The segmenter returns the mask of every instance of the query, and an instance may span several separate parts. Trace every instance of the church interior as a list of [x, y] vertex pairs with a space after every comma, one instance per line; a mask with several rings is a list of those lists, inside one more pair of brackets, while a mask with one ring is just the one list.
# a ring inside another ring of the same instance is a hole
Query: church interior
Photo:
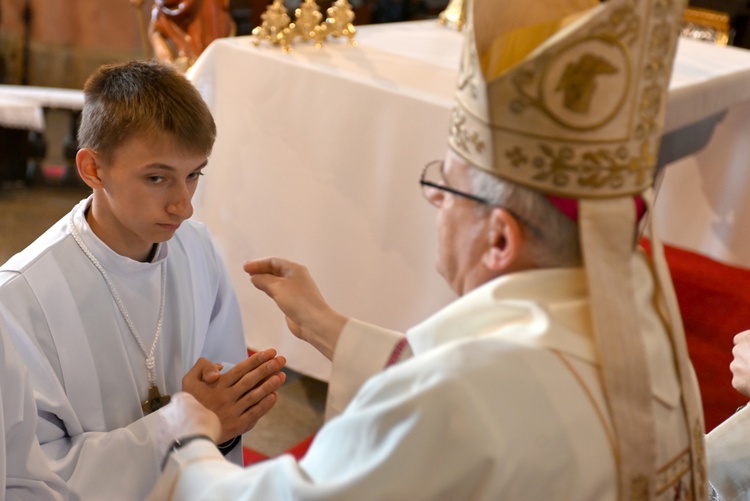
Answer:
[[[432, 230], [432, 213], [416, 192], [417, 161], [429, 155], [440, 155], [458, 52], [455, 46], [457, 27], [438, 25], [439, 16], [448, 9], [448, 0], [345, 0], [357, 31], [347, 43], [345, 26], [338, 40], [324, 33], [320, 48], [313, 47], [314, 39], [276, 37], [272, 7], [283, 8], [290, 15], [311, 1], [201, 0], [220, 10], [228, 27], [203, 46], [182, 48], [169, 35], [172, 25], [158, 32], [158, 14], [182, 3], [165, 0], [0, 0], [0, 263], [25, 247], [90, 192], [75, 172], [76, 133], [85, 78], [101, 64], [151, 57], [166, 58], [181, 66], [203, 94], [216, 118], [220, 136], [211, 161], [234, 174], [208, 172], [205, 191], [198, 193], [196, 217], [204, 218], [225, 254], [241, 303], [253, 305], [244, 313], [249, 349], [263, 349], [273, 342], [280, 353], [293, 352], [277, 405], [245, 439], [246, 457], [250, 462], [287, 452], [300, 456], [323, 422], [329, 367], [290, 340], [282, 318], [248, 286], [241, 271], [241, 260], [276, 252], [313, 263], [320, 275], [355, 276], [359, 260], [369, 263], [361, 278], [385, 286], [392, 280], [384, 270], [392, 270], [404, 287], [393, 291], [390, 304], [371, 302], [357, 314], [375, 322], [381, 312], [393, 328], [403, 328], [453, 298], [432, 271], [433, 236], [420, 238]], [[742, 229], [744, 211], [750, 211], [744, 189], [749, 187], [745, 160], [750, 151], [742, 133], [750, 133], [750, 93], [741, 87], [750, 77], [750, 2], [743, 0], [691, 0], [682, 37], [691, 41], [691, 55], [684, 55], [685, 77], [717, 84], [710, 97], [692, 98], [716, 105], [701, 116], [674, 127], [675, 132], [703, 133], [694, 151], [676, 152], [659, 184], [657, 214], [703, 398], [707, 432], [746, 402], [731, 386], [732, 336], [750, 327], [750, 239]], [[399, 164], [404, 172], [358, 179], [355, 167]], [[398, 123], [398, 111], [404, 108], [432, 114], [435, 123]], [[333, 291], [332, 298], [347, 307], [361, 297], [361, 284], [353, 283], [350, 289]], [[412, 282], [423, 283], [426, 274], [436, 297], [415, 305]], [[356, 235], [349, 247], [336, 240], [333, 230], [320, 220], [341, 217], [341, 231]], [[412, 42], [416, 54], [421, 43], [433, 45], [422, 60], [399, 45], [399, 37]], [[675, 80], [675, 101], [698, 85]], [[408, 234], [414, 248], [402, 253], [391, 246]], [[409, 142], [400, 134], [416, 129], [429, 139]], [[410, 222], [400, 219], [413, 203], [420, 215]], [[315, 6], [323, 14], [341, 3], [323, 0]], [[232, 192], [238, 185], [249, 188], [267, 175], [254, 192]], [[287, 198], [274, 204], [274, 191], [292, 190]], [[321, 189], [307, 200], [301, 190], [309, 185]], [[318, 163], [338, 166], [324, 172], [310, 172]], [[393, 152], [377, 141], [395, 143]], [[403, 229], [393, 229], [391, 221], [402, 223]], [[369, 101], [367, 112], [356, 108]], [[253, 61], [228, 61], [245, 56]], [[371, 119], [379, 110], [383, 119]]]

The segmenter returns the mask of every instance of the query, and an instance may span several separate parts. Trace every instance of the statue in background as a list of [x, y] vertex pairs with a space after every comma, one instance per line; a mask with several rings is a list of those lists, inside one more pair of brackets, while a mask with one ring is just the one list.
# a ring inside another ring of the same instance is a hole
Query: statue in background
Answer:
[[171, 62], [183, 71], [187, 70], [197, 59], [206, 47], [215, 39], [235, 35], [235, 25], [229, 13], [229, 0], [154, 0], [149, 31], [149, 36], [156, 56], [159, 60]]

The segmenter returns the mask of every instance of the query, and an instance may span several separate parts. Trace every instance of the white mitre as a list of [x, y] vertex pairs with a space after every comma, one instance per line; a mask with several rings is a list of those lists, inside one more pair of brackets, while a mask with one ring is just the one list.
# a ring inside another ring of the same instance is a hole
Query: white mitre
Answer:
[[[668, 89], [684, 0], [610, 0], [602, 4], [595, 0], [475, 0], [467, 6], [466, 36], [449, 139], [452, 149], [470, 163], [497, 176], [543, 192], [553, 200], [559, 196], [576, 205], [582, 250], [591, 294], [592, 318], [602, 369], [602, 379], [615, 434], [620, 499], [654, 499], [657, 473], [655, 427], [647, 362], [641, 337], [632, 335], [639, 330], [631, 267], [636, 231], [635, 197], [652, 206], [654, 176], [663, 126]], [[684, 332], [661, 245], [651, 227], [651, 236], [657, 281], [676, 353], [691, 440], [694, 498], [706, 498], [705, 455], [703, 447], [704, 428], [700, 396], [694, 390]]]
[[610, 0], [602, 5], [594, 0], [545, 0], [481, 1], [474, 3], [481, 11], [468, 23], [450, 136], [450, 145], [474, 165], [511, 180], [545, 192], [573, 198], [636, 194], [651, 186], [664, 119], [667, 92], [676, 45], [682, 2], [678, 0], [646, 1]]

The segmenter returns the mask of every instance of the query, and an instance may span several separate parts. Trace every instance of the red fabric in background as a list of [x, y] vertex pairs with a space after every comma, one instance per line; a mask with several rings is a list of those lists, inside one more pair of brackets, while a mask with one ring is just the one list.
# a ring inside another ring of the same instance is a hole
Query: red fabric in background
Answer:
[[[711, 430], [728, 417], [741, 405], [749, 400], [731, 387], [732, 376], [729, 366], [732, 359], [733, 336], [741, 331], [750, 329], [750, 270], [724, 264], [696, 253], [671, 246], [665, 246], [665, 256], [669, 266], [684, 323], [689, 351], [700, 385], [707, 431]], [[646, 250], [650, 250], [649, 242], [645, 239], [641, 242]]]
[[268, 459], [268, 457], [261, 453], [247, 447], [243, 447], [243, 455], [245, 467], [255, 463]]
[[[306, 453], [315, 435], [311, 435], [283, 453], [286, 454], [290, 454], [298, 460], [300, 460]], [[268, 459], [268, 457], [257, 451], [244, 447], [243, 450], [244, 461], [246, 466]]]

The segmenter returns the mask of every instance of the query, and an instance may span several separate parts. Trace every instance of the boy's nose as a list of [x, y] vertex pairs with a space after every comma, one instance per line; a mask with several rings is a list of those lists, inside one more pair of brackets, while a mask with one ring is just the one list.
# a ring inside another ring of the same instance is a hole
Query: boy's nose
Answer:
[[169, 213], [171, 214], [180, 216], [183, 219], [189, 219], [192, 215], [193, 211], [192, 204], [188, 201], [182, 201], [170, 204], [169, 209]]
[[190, 190], [184, 189], [169, 203], [167, 210], [170, 214], [177, 215], [183, 219], [187, 219], [191, 217], [193, 213], [192, 200], [192, 194]]

